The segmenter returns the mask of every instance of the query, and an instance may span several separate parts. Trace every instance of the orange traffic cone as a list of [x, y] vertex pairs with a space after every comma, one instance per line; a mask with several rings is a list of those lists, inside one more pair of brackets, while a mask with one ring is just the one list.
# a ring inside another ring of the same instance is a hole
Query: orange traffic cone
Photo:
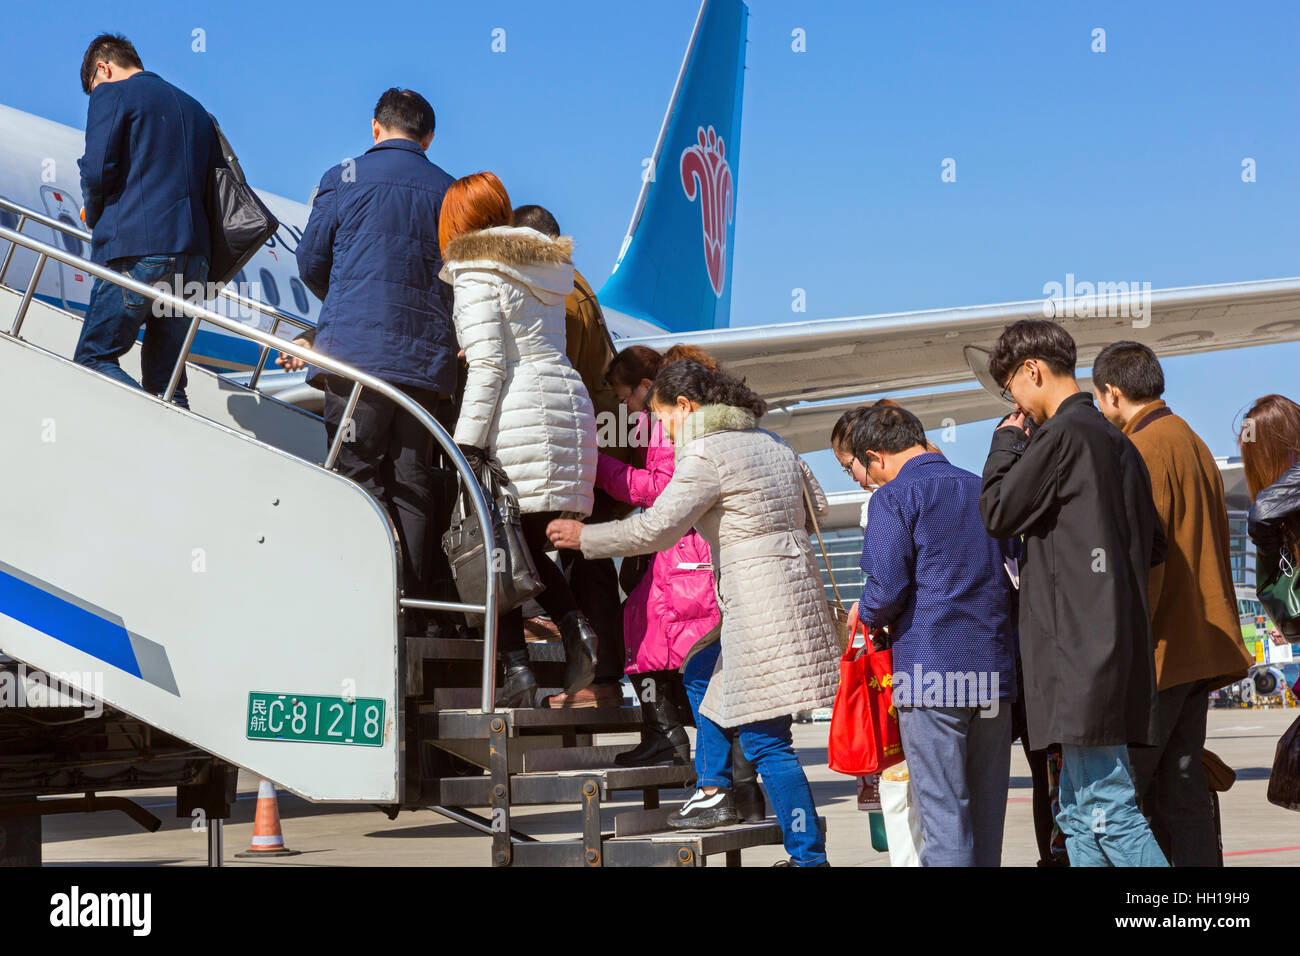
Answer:
[[297, 855], [300, 851], [289, 850], [285, 845], [281, 827], [275, 787], [269, 780], [260, 779], [252, 842], [249, 850], [234, 854], [237, 858]]

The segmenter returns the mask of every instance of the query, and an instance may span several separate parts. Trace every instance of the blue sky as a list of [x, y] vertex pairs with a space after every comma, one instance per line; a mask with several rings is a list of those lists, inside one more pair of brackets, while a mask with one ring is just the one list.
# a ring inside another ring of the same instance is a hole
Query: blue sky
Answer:
[[[732, 312], [734, 325], [791, 321], [791, 290], [806, 289], [807, 319], [1034, 298], [1052, 280], [1148, 281], [1158, 288], [1300, 274], [1300, 134], [1298, 130], [1300, 9], [1293, 3], [940, 3], [784, 2], [752, 0], [738, 190]], [[576, 236], [578, 266], [599, 286], [614, 261], [697, 8], [695, 0], [632, 2], [245, 2], [214, 3], [60, 3], [55, 14], [34, 4], [8, 5], [0, 49], [7, 71], [0, 102], [82, 128], [87, 104], [76, 79], [85, 42], [102, 29], [125, 32], [149, 67], [196, 95], [220, 119], [254, 184], [304, 202], [324, 168], [369, 146], [369, 118], [379, 91], [394, 84], [420, 89], [438, 110], [438, 131], [430, 156], [456, 176], [487, 167], [501, 175], [516, 203], [541, 202]], [[1219, 455], [1233, 452], [1233, 421], [1256, 396], [1275, 390], [1300, 398], [1300, 343], [1167, 360], [1167, 398]], [[962, 427], [946, 451], [962, 467], [981, 469], [991, 422]], [[851, 487], [825, 456], [812, 456], [829, 489]], [[940, 163], [955, 158], [957, 182], [940, 182]], [[1241, 161], [1255, 159], [1257, 182], [1241, 182]], [[493, 29], [505, 29], [506, 52], [491, 52]], [[1095, 28], [1106, 30], [1106, 53], [1091, 52]], [[806, 53], [790, 49], [795, 27], [806, 31]], [[205, 30], [206, 53], [192, 51], [194, 29]]]

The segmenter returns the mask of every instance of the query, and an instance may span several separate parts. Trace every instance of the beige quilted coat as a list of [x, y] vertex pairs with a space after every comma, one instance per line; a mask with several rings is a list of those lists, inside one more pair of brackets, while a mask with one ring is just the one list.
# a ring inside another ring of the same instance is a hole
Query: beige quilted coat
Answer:
[[783, 439], [759, 428], [748, 410], [722, 405], [703, 406], [684, 421], [672, 480], [651, 507], [622, 521], [588, 525], [581, 534], [582, 552], [590, 558], [651, 553], [669, 548], [693, 526], [710, 544], [721, 613], [721, 653], [700, 712], [725, 728], [832, 705], [838, 681], [838, 646], [812, 544], [802, 489], [806, 483], [820, 518], [830, 512], [824, 494], [806, 464]]

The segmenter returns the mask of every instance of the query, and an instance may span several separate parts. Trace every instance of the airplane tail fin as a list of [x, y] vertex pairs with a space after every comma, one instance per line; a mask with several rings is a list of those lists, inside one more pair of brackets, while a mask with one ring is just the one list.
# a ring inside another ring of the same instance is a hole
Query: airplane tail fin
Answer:
[[615, 268], [598, 295], [603, 308], [680, 332], [725, 327], [729, 321], [735, 201], [737, 187], [747, 8], [741, 0], [703, 0], [653, 155], [643, 175], [642, 188]]

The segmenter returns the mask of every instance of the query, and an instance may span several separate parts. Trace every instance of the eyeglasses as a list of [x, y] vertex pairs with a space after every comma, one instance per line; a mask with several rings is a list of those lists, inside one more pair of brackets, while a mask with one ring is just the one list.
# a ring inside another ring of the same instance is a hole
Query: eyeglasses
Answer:
[[869, 471], [870, 465], [869, 461], [864, 463], [862, 460], [855, 457], [850, 465], [845, 465], [841, 464], [842, 469], [849, 478], [856, 482], [858, 481], [854, 468], [855, 464], [863, 469], [864, 475], [869, 475]]
[[1019, 372], [1024, 366], [1025, 362], [1021, 362], [1017, 367], [1001, 390], [1000, 396], [1003, 401], [1009, 403], [1015, 403], [1010, 391], [1011, 384], [1015, 379]]

